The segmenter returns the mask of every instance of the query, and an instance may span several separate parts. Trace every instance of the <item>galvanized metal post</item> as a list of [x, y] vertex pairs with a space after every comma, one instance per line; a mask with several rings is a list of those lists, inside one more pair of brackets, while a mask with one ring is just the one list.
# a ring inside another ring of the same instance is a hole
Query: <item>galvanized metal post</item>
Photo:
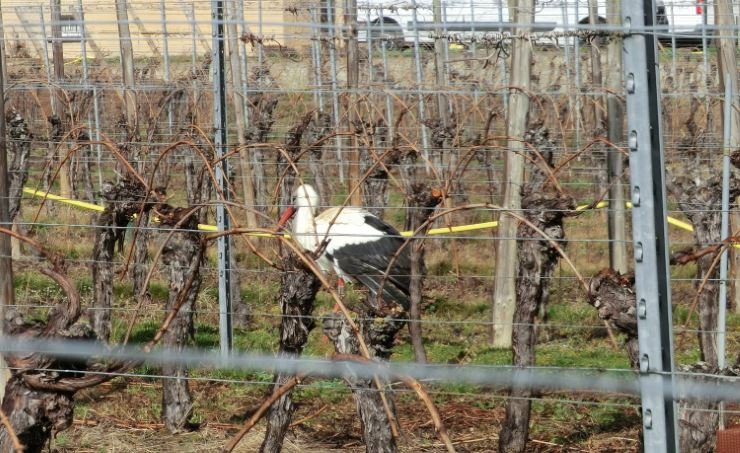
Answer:
[[[724, 128], [723, 133], [724, 137], [723, 156], [721, 214], [721, 239], [725, 240], [729, 235], [730, 173], [730, 155], [732, 151], [732, 132], [733, 123], [732, 118], [733, 96], [733, 79], [730, 74], [725, 74], [725, 83]], [[724, 249], [720, 258], [720, 279], [717, 336], [717, 344], [718, 366], [721, 370], [726, 364], [726, 314], [728, 279], [728, 250]]]
[[0, 65], [2, 68], [2, 74], [0, 74], [3, 80], [8, 80], [7, 66], [6, 55], [6, 42], [4, 38], [4, 20], [2, 12], [2, 8], [0, 8], [0, 45], [2, 46], [2, 50], [0, 52], [0, 58], [2, 58], [2, 61], [0, 61]]
[[103, 183], [102, 168], [102, 145], [100, 144], [101, 140], [101, 130], [100, 126], [101, 124], [100, 105], [97, 86], [93, 85], [92, 89], [93, 93], [93, 107], [95, 130], [95, 139], [98, 143], [96, 146], [96, 161], [98, 169], [98, 177], [99, 187], [102, 187]]
[[673, 355], [670, 276], [666, 214], [666, 194], [664, 176], [664, 159], [662, 141], [662, 118], [656, 38], [651, 29], [655, 23], [655, 4], [653, 0], [623, 0], [622, 21], [625, 30], [624, 47], [624, 69], [631, 180], [633, 246], [634, 250], [640, 366], [641, 396], [645, 452], [678, 452], [676, 403], [673, 398]]
[[[386, 110], [386, 126], [388, 129], [389, 142], [395, 137], [396, 130], [395, 129], [394, 108], [393, 103], [394, 95], [392, 92], [394, 87], [388, 87], [385, 98]], [[382, 40], [381, 44], [382, 62], [384, 82], [387, 82], [392, 77], [389, 69], [387, 42]], [[381, 36], [384, 36], [385, 32], [383, 21], [380, 21], [381, 32]], [[370, 34], [368, 31], [368, 46], [371, 50], [370, 38]], [[380, 13], [382, 16], [382, 7]]]
[[[722, 190], [721, 205], [721, 239], [725, 241], [729, 237], [730, 171], [730, 159], [732, 139], [733, 117], [732, 112], [734, 83], [731, 74], [727, 73], [724, 78], [725, 82], [723, 146]], [[728, 251], [725, 247], [720, 258], [720, 284], [718, 302], [718, 313], [716, 335], [718, 368], [722, 370], [726, 365], [726, 318], [727, 296], [729, 282], [728, 277]], [[720, 402], [719, 409], [719, 424], [721, 429], [725, 429], [724, 408], [724, 402]]]
[[[447, 60], [445, 53], [448, 43], [442, 29], [443, 19], [443, 9], [441, 0], [432, 0], [434, 28], [433, 34], [434, 38], [434, 54], [435, 86], [437, 106], [437, 117], [441, 122], [442, 126], [446, 129], [450, 122], [449, 115], [448, 101], [444, 91], [447, 86], [447, 75], [445, 69]], [[444, 162], [445, 157], [444, 149], [438, 149], [436, 148], [432, 150], [431, 157], [431, 161], [436, 170], [440, 172], [444, 175], [445, 171]], [[445, 143], [444, 148], [449, 143]]]
[[77, 3], [78, 15], [76, 19], [79, 23], [81, 33], [80, 40], [82, 63], [82, 68], [83, 82], [85, 89], [88, 89], [89, 77], [89, 71], [87, 57], [87, 32], [84, 17], [84, 12], [82, 0], [78, 0]]
[[[574, 79], [576, 88], [575, 101], [576, 105], [575, 110], [575, 131], [576, 149], [580, 149], [582, 145], [581, 128], [582, 122], [582, 85], [581, 62], [580, 56], [581, 54], [581, 40], [577, 38], [573, 38], [574, 46]], [[579, 9], [579, 2], [574, 2], [575, 14], [576, 22], [580, 16], [581, 17]], [[578, 30], [578, 22], [572, 24], [575, 30]]]
[[[64, 83], [65, 74], [64, 69], [63, 45], [61, 31], [61, 5], [60, 0], [52, 0], [51, 5], [52, 61], [54, 76], [54, 80], [57, 87], [54, 91], [51, 105], [52, 109], [52, 113], [58, 115], [64, 122], [64, 108], [62, 103], [63, 95], [59, 86]], [[62, 196], [70, 197], [69, 193]]]
[[[246, 46], [240, 46], [241, 71], [242, 71], [241, 77], [243, 86], [242, 90], [244, 94], [242, 100], [244, 104], [245, 116], [245, 124], [249, 125], [248, 93], [249, 84], [248, 83], [248, 63]], [[248, 30], [247, 23], [245, 19], [244, 2], [238, 1], [237, 4], [240, 32], [242, 36], [247, 34]]]
[[[217, 190], [221, 195], [224, 202], [218, 203], [216, 209], [216, 218], [218, 231], [228, 231], [230, 222], [225, 207], [225, 203], [229, 197], [227, 180], [228, 176], [228, 167], [227, 160], [221, 160], [225, 154], [227, 143], [225, 64], [224, 0], [212, 0], [211, 4], [212, 12], [212, 55], [213, 69], [214, 129], [215, 133], [214, 142], [216, 157], [220, 160], [220, 164], [215, 167]], [[231, 351], [233, 342], [232, 331], [232, 316], [230, 274], [230, 247], [231, 241], [229, 236], [220, 236], [217, 241], [217, 249], [219, 293], [219, 311], [220, 351], [223, 356], [228, 356]]]

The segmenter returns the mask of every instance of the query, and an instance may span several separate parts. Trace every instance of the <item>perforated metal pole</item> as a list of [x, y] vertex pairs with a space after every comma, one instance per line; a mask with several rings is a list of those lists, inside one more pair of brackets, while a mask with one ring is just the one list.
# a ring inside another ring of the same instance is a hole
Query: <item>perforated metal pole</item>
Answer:
[[[733, 95], [733, 79], [730, 74], [725, 74], [725, 103], [724, 107], [723, 156], [721, 214], [721, 240], [728, 239], [729, 233], [730, 177], [730, 156], [732, 152], [732, 130], [733, 124], [732, 117]], [[718, 366], [721, 370], [725, 367], [726, 357], [726, 311], [728, 284], [727, 276], [728, 272], [728, 252], [726, 248], [722, 253], [720, 260], [720, 280], [717, 334], [717, 344]]]
[[[211, 4], [212, 10], [212, 43], [214, 114], [214, 144], [217, 158], [220, 162], [215, 168], [217, 190], [223, 195], [224, 201], [228, 201], [229, 196], [227, 183], [228, 173], [227, 159], [221, 160], [225, 153], [227, 145], [226, 101], [225, 90], [225, 52], [224, 1], [218, 0], [213, 0]], [[222, 236], [217, 239], [219, 298], [219, 314], [220, 348], [221, 354], [225, 356], [230, 354], [233, 342], [232, 331], [232, 317], [230, 277], [231, 273], [230, 264], [230, 237]], [[224, 203], [218, 203], [216, 209], [216, 218], [218, 231], [225, 231], [229, 229], [229, 220]]]
[[655, 22], [655, 5], [653, 0], [623, 0], [622, 22], [626, 33], [624, 40], [624, 63], [628, 140], [630, 159], [633, 236], [640, 364], [640, 377], [644, 440], [644, 452], [678, 452], [676, 404], [673, 399], [673, 357], [670, 278], [667, 248], [666, 198], [662, 138], [659, 72], [655, 35], [649, 31]]
[[[730, 171], [730, 156], [731, 152], [733, 119], [732, 113], [734, 84], [732, 76], [728, 73], [724, 76], [725, 84], [723, 142], [723, 151], [721, 213], [721, 239], [726, 240], [729, 235]], [[717, 365], [721, 371], [726, 365], [726, 313], [728, 285], [728, 251], [725, 247], [720, 258], [720, 282], [718, 302], [717, 332], [716, 336], [717, 348]], [[724, 402], [720, 402], [719, 409], [719, 421], [720, 429], [725, 429]]]

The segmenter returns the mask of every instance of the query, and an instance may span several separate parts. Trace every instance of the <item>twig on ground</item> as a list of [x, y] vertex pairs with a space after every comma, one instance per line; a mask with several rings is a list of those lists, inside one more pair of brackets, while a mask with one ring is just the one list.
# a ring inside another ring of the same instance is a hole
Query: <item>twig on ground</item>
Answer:
[[325, 411], [329, 407], [328, 404], [325, 404], [315, 412], [301, 419], [295, 421], [290, 424], [291, 427], [300, 425], [311, 419], [316, 417]]
[[[394, 375], [400, 380], [404, 382], [409, 387], [415, 391], [419, 397], [425, 404], [434, 424], [436, 433], [447, 449], [448, 453], [454, 453], [456, 452], [447, 432], [439, 412], [427, 392], [419, 381], [412, 377], [404, 375]], [[340, 361], [351, 361], [364, 364], [379, 366], [383, 365], [360, 356], [347, 354], [336, 354], [333, 358]]]
[[307, 373], [299, 373], [291, 378], [279, 388], [275, 390], [269, 398], [264, 401], [258, 409], [249, 419], [236, 435], [224, 446], [223, 451], [225, 453], [231, 453], [241, 440], [254, 426], [264, 415], [269, 409], [279, 398], [299, 384], [307, 375]]

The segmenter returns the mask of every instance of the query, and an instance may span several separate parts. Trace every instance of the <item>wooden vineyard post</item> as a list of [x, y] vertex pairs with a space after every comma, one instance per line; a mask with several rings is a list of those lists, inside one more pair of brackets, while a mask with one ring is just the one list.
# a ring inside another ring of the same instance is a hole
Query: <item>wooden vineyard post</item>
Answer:
[[246, 210], [246, 227], [251, 228], [259, 227], [255, 211], [257, 207], [255, 192], [254, 177], [250, 160], [254, 150], [246, 148], [247, 142], [245, 134], [247, 118], [245, 108], [244, 98], [247, 93], [243, 91], [242, 66], [236, 22], [238, 20], [236, 0], [230, 0], [227, 5], [227, 14], [229, 18], [226, 28], [228, 43], [229, 59], [231, 71], [232, 93], [232, 104], [234, 111], [234, 118], [236, 125], [236, 131], [237, 143], [240, 149], [238, 156], [243, 195], [243, 199], [249, 209]]
[[[60, 0], [54, 0], [51, 2], [52, 24], [52, 53], [54, 76], [56, 86], [53, 92], [52, 101], [52, 108], [53, 114], [57, 115], [61, 122], [62, 134], [67, 130], [67, 116], [63, 102], [64, 96], [62, 87], [64, 83], [65, 75], [62, 37], [61, 30], [61, 9]], [[72, 197], [71, 189], [69, 161], [64, 159], [59, 175], [60, 189], [60, 194], [64, 197]], [[55, 143], [51, 145], [57, 148], [55, 152], [59, 152], [62, 148], [60, 143]], [[59, 157], [63, 159], [64, 155]]]
[[[521, 208], [521, 190], [524, 179], [524, 155], [526, 148], [523, 139], [526, 130], [529, 107], [529, 95], [531, 68], [531, 43], [525, 39], [515, 39], [513, 43], [511, 90], [507, 120], [508, 128], [508, 151], [505, 158], [505, 186], [503, 206], [504, 210], [516, 212]], [[511, 347], [512, 325], [516, 300], [515, 280], [517, 265], [517, 243], [516, 239], [518, 220], [504, 212], [501, 216], [498, 232], [500, 238], [496, 254], [495, 285], [492, 306], [492, 346], [499, 348]], [[518, 25], [514, 33], [526, 33], [534, 21], [534, 0], [518, 0], [516, 19]]]
[[358, 126], [359, 118], [357, 102], [359, 98], [357, 92], [359, 77], [359, 52], [357, 34], [357, 0], [345, 0], [344, 20], [346, 32], [347, 80], [347, 107], [348, 129], [351, 134], [348, 173], [348, 193], [351, 193], [351, 204], [355, 206], [362, 206], [362, 197], [360, 181], [360, 161], [359, 142], [354, 131]]
[[[0, 48], [0, 110], [3, 114], [0, 120], [0, 226], [9, 229], [11, 228], [11, 221], [9, 209], [9, 181], [6, 136], [4, 94], [5, 73], [4, 60], [4, 39], [3, 44]], [[10, 236], [0, 233], [0, 335], [2, 335], [5, 322], [5, 308], [14, 304], [14, 297], [11, 244]], [[9, 377], [9, 371], [2, 355], [0, 353], [0, 404], [4, 398], [6, 384]]]
[[[607, 150], [607, 183], [609, 187], [608, 232], [609, 237], [610, 267], [624, 274], [628, 271], [628, 264], [626, 228], [625, 199], [623, 184], [623, 157], [619, 149], [614, 148], [624, 140], [623, 128], [624, 124], [624, 109], [617, 93], [622, 89], [622, 38], [617, 36], [611, 36], [607, 46], [607, 59], [609, 70], [606, 75], [608, 88], [607, 101], [607, 120], [608, 138], [611, 143]], [[621, 0], [612, 0], [607, 3], [607, 22], [611, 25], [620, 25]]]
[[136, 102], [133, 90], [135, 82], [134, 77], [134, 64], [133, 49], [128, 18], [127, 4], [126, 0], [116, 0], [115, 4], [116, 6], [117, 23], [119, 36], [119, 41], [121, 56], [121, 66], [123, 75], [124, 91], [124, 99], [126, 114], [127, 125], [129, 129], [135, 128], [136, 120]]

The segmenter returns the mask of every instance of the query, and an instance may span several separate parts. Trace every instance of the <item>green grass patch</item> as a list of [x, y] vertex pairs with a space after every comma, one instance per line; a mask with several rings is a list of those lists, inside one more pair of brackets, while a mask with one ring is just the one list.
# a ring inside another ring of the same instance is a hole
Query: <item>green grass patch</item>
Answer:
[[536, 365], [541, 366], [603, 368], [611, 369], [624, 368], [629, 368], [629, 362], [624, 349], [614, 350], [607, 341], [583, 341], [574, 339], [558, 342], [554, 342], [538, 345], [536, 349]]

